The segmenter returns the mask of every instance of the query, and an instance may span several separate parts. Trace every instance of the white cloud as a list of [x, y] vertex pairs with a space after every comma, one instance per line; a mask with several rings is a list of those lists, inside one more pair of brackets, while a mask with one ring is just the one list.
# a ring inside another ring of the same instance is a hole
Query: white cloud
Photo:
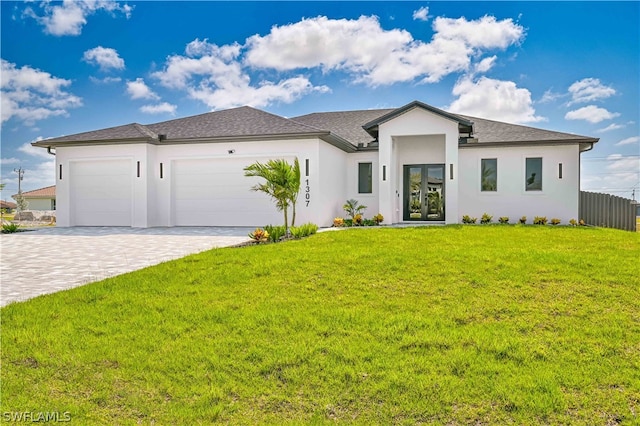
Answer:
[[466, 77], [459, 80], [454, 87], [452, 93], [458, 98], [446, 109], [451, 112], [512, 123], [526, 123], [542, 121], [546, 118], [535, 115], [535, 110], [532, 105], [531, 94], [527, 89], [517, 87], [514, 82], [498, 80], [482, 77], [478, 80], [474, 81]]
[[90, 64], [99, 66], [101, 70], [105, 71], [111, 69], [121, 70], [125, 68], [125, 63], [116, 50], [112, 48], [106, 48], [99, 46], [85, 51], [83, 55], [83, 60]]
[[608, 98], [616, 93], [615, 89], [601, 84], [600, 80], [595, 78], [585, 78], [572, 84], [568, 90], [572, 97], [572, 100], [569, 105], [577, 103], [591, 102], [596, 100]]
[[497, 58], [497, 56], [493, 55], [495, 56], [488, 57], [483, 59], [475, 65], [475, 72], [478, 73], [485, 73], [491, 69], [494, 65]]
[[625, 127], [625, 125], [613, 123], [608, 126], [604, 128], [596, 130], [596, 132], [602, 133], [614, 130], [620, 129]]
[[420, 7], [419, 9], [414, 11], [412, 16], [414, 20], [427, 21], [429, 17], [428, 15], [429, 9], [428, 7]]
[[434, 36], [428, 44], [414, 39], [409, 32], [400, 29], [384, 30], [375, 16], [361, 16], [358, 20], [334, 19], [320, 16], [288, 25], [274, 26], [266, 36], [255, 35], [246, 40], [245, 64], [257, 68], [269, 68], [281, 71], [320, 67], [325, 71], [336, 70], [346, 71], [354, 76], [356, 82], [363, 82], [372, 86], [411, 81], [419, 78], [423, 82], [436, 82], [448, 74], [469, 70], [471, 60], [486, 50], [504, 49], [520, 41], [524, 35], [524, 28], [509, 19], [498, 21], [494, 17], [486, 16], [469, 22], [465, 18], [453, 19], [438, 17], [433, 22]]
[[542, 97], [538, 102], [541, 103], [546, 103], [554, 101], [557, 99], [564, 97], [565, 95], [558, 93], [554, 92], [550, 89], [546, 91], [545, 92]]
[[71, 85], [71, 81], [53, 76], [49, 73], [26, 66], [17, 69], [16, 64], [1, 59], [0, 83], [1, 93], [1, 122], [3, 123], [13, 118], [23, 121], [26, 125], [30, 126], [37, 121], [54, 116], [67, 115], [68, 109], [82, 106], [82, 99], [62, 89]]
[[639, 142], [640, 142], [640, 138], [639, 136], [636, 136], [632, 137], [626, 138], [616, 143], [615, 146], [619, 146], [635, 144]]
[[120, 77], [105, 77], [101, 79], [97, 78], [93, 76], [89, 76], [89, 80], [95, 84], [107, 84], [119, 82], [122, 80]]
[[610, 112], [603, 108], [597, 107], [594, 105], [590, 105], [566, 113], [565, 119], [570, 120], [585, 120], [591, 123], [598, 123], [602, 121], [614, 118], [620, 116], [620, 113]]
[[0, 160], [0, 164], [2, 165], [6, 165], [17, 164], [21, 162], [21, 160], [17, 158], [13, 157], [11, 158], [1, 158]]
[[212, 109], [221, 109], [244, 105], [251, 105], [255, 107], [263, 107], [274, 102], [290, 103], [309, 93], [316, 92], [325, 92], [329, 90], [326, 86], [315, 86], [305, 77], [299, 76], [281, 80], [279, 82], [263, 81], [253, 86], [249, 76], [238, 60], [241, 51], [238, 44], [219, 46], [197, 39], [187, 45], [185, 50], [186, 56], [174, 55], [168, 58], [164, 69], [153, 74], [163, 86], [186, 91], [189, 96], [204, 103]]
[[134, 81], [127, 81], [127, 93], [130, 95], [131, 99], [149, 99], [156, 100], [160, 97], [156, 94], [147, 86], [142, 78], [138, 78]]
[[48, 154], [47, 150], [42, 148], [32, 146], [31, 143], [39, 141], [45, 138], [39, 137], [30, 142], [22, 144], [17, 150], [21, 152], [33, 157], [36, 157], [42, 159], [50, 159], [51, 155], [52, 154]]
[[625, 156], [621, 154], [612, 154], [607, 157], [608, 165], [606, 166], [606, 170], [611, 171], [619, 171], [623, 172], [630, 171], [637, 175], [640, 168], [640, 158], [636, 156], [636, 157]]
[[42, 15], [37, 14], [32, 7], [27, 7], [22, 15], [35, 19], [40, 24], [44, 26], [44, 32], [55, 36], [74, 35], [80, 35], [83, 27], [87, 22], [87, 17], [101, 10], [109, 12], [113, 15], [117, 12], [123, 13], [127, 19], [130, 17], [133, 7], [126, 4], [122, 5], [112, 0], [65, 0], [61, 3], [52, 3], [48, 1], [44, 1], [38, 5], [42, 10]]
[[162, 103], [154, 105], [145, 105], [140, 108], [140, 111], [144, 113], [153, 114], [169, 113], [174, 116], [176, 109], [176, 105], [170, 104], [166, 102], [162, 102]]

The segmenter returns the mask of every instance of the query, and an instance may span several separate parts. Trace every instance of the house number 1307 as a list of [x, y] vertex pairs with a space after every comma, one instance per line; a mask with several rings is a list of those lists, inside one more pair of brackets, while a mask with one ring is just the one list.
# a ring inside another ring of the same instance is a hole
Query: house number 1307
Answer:
[[309, 179], [306, 179], [305, 182], [305, 197], [306, 207], [308, 207], [310, 202], [310, 192]]

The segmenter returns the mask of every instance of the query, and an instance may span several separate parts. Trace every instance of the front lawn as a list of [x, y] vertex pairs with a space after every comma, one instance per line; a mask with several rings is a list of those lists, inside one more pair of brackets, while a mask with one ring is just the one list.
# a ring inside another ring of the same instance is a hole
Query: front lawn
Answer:
[[640, 418], [640, 234], [606, 229], [539, 226], [493, 226], [374, 228], [327, 232], [300, 241], [211, 251], [67, 291], [2, 308], [1, 412], [68, 412], [73, 424], [208, 424], [214, 422], [249, 424], [279, 423], [436, 424], [638, 424]]

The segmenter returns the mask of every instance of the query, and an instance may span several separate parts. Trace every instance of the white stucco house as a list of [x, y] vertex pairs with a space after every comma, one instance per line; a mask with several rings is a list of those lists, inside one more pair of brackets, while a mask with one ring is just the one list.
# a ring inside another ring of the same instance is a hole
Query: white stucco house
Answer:
[[365, 218], [381, 213], [386, 224], [408, 222], [459, 223], [464, 215], [479, 217], [485, 212], [497, 217], [508, 215], [513, 223], [523, 215], [558, 218], [565, 222], [578, 217], [579, 199], [580, 153], [592, 149], [599, 139], [453, 114], [416, 101], [396, 109], [326, 112], [286, 118], [249, 107], [235, 108], [146, 125], [136, 123], [35, 142], [35, 146], [46, 148], [56, 157], [57, 226], [121, 226], [144, 227], [181, 226], [259, 226], [281, 223], [281, 215], [267, 195], [249, 190], [258, 180], [244, 176], [243, 168], [256, 161], [283, 158], [290, 161], [298, 157], [302, 172], [302, 186], [298, 204], [298, 223], [313, 222], [321, 226], [331, 226], [334, 217], [345, 216], [342, 207], [347, 199], [354, 198], [367, 206]]

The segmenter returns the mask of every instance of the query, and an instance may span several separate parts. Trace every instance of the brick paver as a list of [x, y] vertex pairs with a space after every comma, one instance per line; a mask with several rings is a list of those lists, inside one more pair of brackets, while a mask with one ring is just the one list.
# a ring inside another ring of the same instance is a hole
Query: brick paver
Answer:
[[220, 227], [158, 228], [116, 228], [112, 227], [78, 228], [54, 228], [0, 235], [0, 306], [38, 296], [78, 286], [213, 248], [239, 244], [248, 240], [247, 235], [253, 228]]

